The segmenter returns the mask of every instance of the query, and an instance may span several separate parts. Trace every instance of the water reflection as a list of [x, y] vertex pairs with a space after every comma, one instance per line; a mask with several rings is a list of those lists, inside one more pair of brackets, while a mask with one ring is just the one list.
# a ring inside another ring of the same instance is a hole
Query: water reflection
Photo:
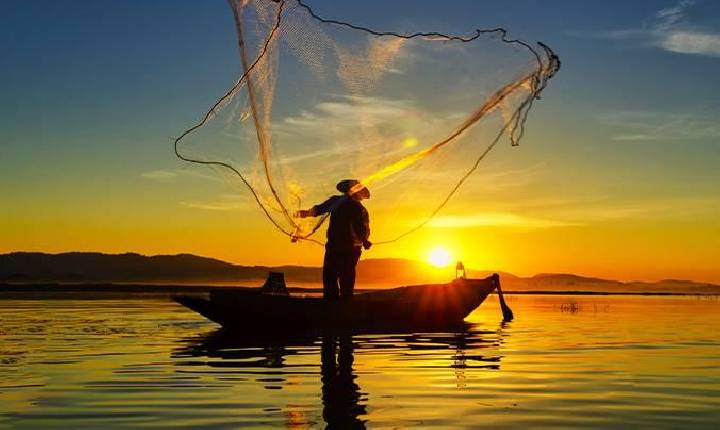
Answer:
[[353, 363], [354, 359], [353, 352], [353, 337], [349, 334], [344, 334], [337, 336], [333, 334], [326, 334], [322, 336], [321, 357], [321, 369], [323, 416], [328, 429], [356, 429], [365, 428], [364, 423], [358, 417], [366, 414], [365, 405], [361, 403], [362, 395], [360, 388], [355, 382], [357, 376], [353, 370]]
[[[331, 405], [344, 416], [364, 423], [369, 428], [538, 428], [642, 428], [665, 429], [717, 428], [720, 416], [720, 336], [715, 328], [720, 326], [719, 301], [705, 297], [547, 296], [508, 296], [518, 317], [511, 324], [498, 326], [497, 298], [491, 296], [486, 304], [470, 316], [471, 327], [439, 333], [402, 332], [352, 333], [350, 376], [360, 397], [345, 397]], [[130, 428], [207, 429], [262, 428], [324, 428], [327, 424], [323, 416], [322, 335], [242, 335], [217, 332], [214, 326], [174, 303], [131, 299], [114, 301], [36, 300], [32, 301], [0, 300], [0, 428], [36, 429], [77, 428], [126, 429]], [[336, 334], [335, 369], [340, 376], [340, 338]], [[561, 304], [576, 302], [579, 313], [562, 312]]]
[[[189, 366], [205, 366], [221, 368], [248, 368], [280, 369], [289, 367], [286, 363], [287, 356], [299, 353], [299, 347], [309, 348], [316, 342], [318, 336], [308, 334], [250, 333], [236, 333], [221, 329], [185, 339], [181, 348], [175, 350], [172, 357], [188, 359], [174, 362], [176, 365]], [[197, 361], [189, 358], [203, 358], [208, 360]], [[298, 347], [293, 349], [288, 347]]]
[[[316, 373], [319, 360], [319, 378], [316, 390], [321, 404], [309, 407], [322, 417], [328, 429], [350, 429], [365, 428], [368, 414], [367, 407], [371, 393], [359, 385], [357, 370], [354, 365], [357, 353], [364, 357], [363, 362], [372, 362], [374, 366], [423, 369], [446, 369], [450, 377], [454, 376], [456, 389], [466, 389], [466, 370], [471, 369], [499, 370], [501, 356], [497, 352], [502, 341], [504, 325], [493, 331], [482, 331], [465, 324], [453, 332], [427, 333], [403, 332], [373, 333], [324, 332], [320, 333], [233, 333], [222, 329], [187, 339], [172, 354], [179, 371], [186, 372], [189, 366], [194, 366], [202, 372], [209, 371], [218, 378], [217, 369], [224, 369], [221, 374], [224, 381], [250, 382], [260, 389], [277, 390], [292, 386], [294, 376], [306, 378]], [[317, 423], [296, 408], [290, 411], [295, 428], [298, 421], [311, 425]], [[279, 413], [284, 407], [272, 408]]]

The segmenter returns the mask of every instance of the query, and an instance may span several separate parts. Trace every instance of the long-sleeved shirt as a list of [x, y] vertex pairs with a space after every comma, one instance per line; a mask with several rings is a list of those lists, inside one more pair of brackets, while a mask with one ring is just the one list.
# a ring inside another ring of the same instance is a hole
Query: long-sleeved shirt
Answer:
[[330, 220], [327, 232], [327, 246], [334, 249], [338, 249], [342, 250], [357, 247], [361, 247], [364, 241], [368, 240], [370, 234], [369, 223], [369, 215], [366, 209], [358, 200], [345, 196], [332, 196], [326, 201], [315, 206], [311, 210], [316, 217], [326, 213], [330, 213]]

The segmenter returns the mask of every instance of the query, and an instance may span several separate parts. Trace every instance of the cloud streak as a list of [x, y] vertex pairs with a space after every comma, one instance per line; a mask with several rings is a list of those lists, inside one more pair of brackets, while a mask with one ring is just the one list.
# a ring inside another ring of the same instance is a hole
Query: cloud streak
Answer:
[[329, 126], [336, 127], [343, 130], [358, 127], [358, 122], [367, 127], [376, 127], [399, 119], [406, 115], [412, 104], [406, 100], [393, 100], [374, 97], [367, 97], [346, 95], [339, 96], [338, 100], [318, 102], [311, 110], [303, 110], [299, 115], [287, 117], [280, 123], [273, 126], [280, 129], [284, 125], [292, 127], [294, 132], [296, 127], [308, 128], [312, 130], [325, 129]]
[[677, 53], [703, 55], [716, 57], [720, 57], [720, 34], [683, 31], [673, 31], [656, 41], [660, 47], [668, 51]]
[[619, 222], [631, 220], [662, 220], [683, 219], [709, 213], [720, 208], [720, 204], [714, 196], [701, 195], [681, 198], [635, 202], [623, 202], [604, 199], [578, 199], [556, 200], [540, 199], [529, 204], [509, 205], [505, 204], [486, 211], [463, 214], [453, 214], [437, 216], [427, 226], [445, 229], [460, 228], [480, 228], [484, 227], [517, 229], [522, 230], [536, 230], [569, 227], [592, 227], [598, 224]]
[[649, 111], [617, 111], [599, 117], [599, 122], [619, 130], [611, 139], [615, 141], [637, 142], [666, 140], [673, 141], [720, 138], [720, 125], [714, 117], [688, 113]]
[[170, 180], [175, 179], [178, 175], [178, 173], [174, 171], [164, 170], [156, 170], [142, 173], [141, 176], [146, 179], [162, 181]]
[[699, 26], [691, 22], [688, 16], [688, 11], [694, 6], [695, 2], [691, 0], [684, 0], [671, 7], [662, 9], [653, 14], [640, 28], [620, 29], [607, 31], [596, 34], [596, 36], [613, 40], [634, 40], [644, 45], [660, 49], [672, 53], [713, 57], [720, 57], [720, 32]]
[[431, 220], [428, 226], [436, 228], [460, 228], [483, 227], [513, 227], [527, 229], [540, 229], [556, 227], [574, 226], [583, 224], [572, 222], [545, 219], [541, 218], [529, 217], [511, 213], [499, 212], [484, 212], [479, 214], [459, 215], [451, 215], [437, 216]]
[[170, 169], [166, 170], [156, 170], [144, 172], [139, 175], [142, 178], [150, 181], [165, 182], [170, 182], [179, 180], [184, 177], [198, 178], [216, 182], [222, 182], [222, 178], [215, 175], [208, 174], [201, 171], [184, 169]]
[[248, 199], [241, 195], [229, 194], [224, 194], [213, 200], [207, 201], [189, 201], [191, 202], [184, 201], [180, 202], [181, 205], [189, 208], [214, 211], [230, 211], [254, 209], [253, 203], [248, 202]]

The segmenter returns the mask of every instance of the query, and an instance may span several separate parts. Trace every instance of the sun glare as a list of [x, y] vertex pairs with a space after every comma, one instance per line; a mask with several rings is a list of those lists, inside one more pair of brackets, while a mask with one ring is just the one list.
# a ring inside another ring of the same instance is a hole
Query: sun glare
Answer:
[[450, 253], [446, 248], [436, 247], [431, 250], [428, 255], [428, 260], [431, 265], [435, 267], [441, 268], [446, 267], [452, 262], [452, 257]]

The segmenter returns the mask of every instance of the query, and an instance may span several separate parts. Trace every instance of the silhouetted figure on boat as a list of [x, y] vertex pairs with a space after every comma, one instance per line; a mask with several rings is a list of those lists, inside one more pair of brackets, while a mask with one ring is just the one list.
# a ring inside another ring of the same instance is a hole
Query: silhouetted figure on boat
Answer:
[[370, 191], [358, 181], [353, 179], [347, 179], [339, 182], [336, 187], [343, 195], [332, 196], [327, 200], [307, 210], [300, 210], [295, 215], [299, 217], [314, 217], [329, 213], [330, 219], [327, 235], [323, 265], [323, 297], [328, 300], [343, 299], [351, 299], [353, 294], [356, 273], [355, 268], [361, 254], [362, 248], [369, 249], [372, 244], [368, 239], [370, 233], [368, 212], [360, 201], [370, 198]]
[[326, 334], [322, 336], [321, 363], [321, 369], [323, 417], [327, 424], [326, 429], [365, 429], [365, 423], [357, 417], [366, 414], [365, 406], [360, 403], [363, 399], [359, 387], [355, 382], [356, 376], [353, 371], [353, 343], [352, 336], [348, 334], [340, 335], [338, 339], [333, 335]]

